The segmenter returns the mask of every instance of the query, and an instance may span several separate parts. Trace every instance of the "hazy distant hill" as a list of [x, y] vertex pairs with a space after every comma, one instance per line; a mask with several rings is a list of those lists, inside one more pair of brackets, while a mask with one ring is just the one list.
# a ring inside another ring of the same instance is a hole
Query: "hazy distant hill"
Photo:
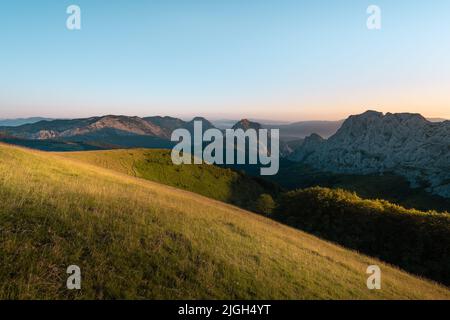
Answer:
[[186, 124], [186, 122], [178, 118], [170, 117], [166, 116], [164, 117], [158, 116], [154, 116], [152, 117], [147, 117], [143, 118], [144, 120], [153, 124], [156, 126], [158, 126], [163, 130], [164, 130], [167, 136], [170, 136], [173, 130], [180, 128], [183, 128]]
[[373, 111], [369, 111], [362, 114], [349, 117], [335, 135], [326, 140], [317, 135], [312, 135], [306, 138], [303, 144], [291, 155], [291, 159], [325, 171], [349, 174], [380, 174], [392, 172], [405, 177], [415, 187], [423, 187], [435, 194], [445, 197], [450, 197], [450, 121], [433, 123], [418, 114], [401, 113], [401, 114], [382, 113]]
[[162, 131], [160, 127], [154, 125], [138, 117], [116, 116], [93, 117], [84, 119], [41, 121], [36, 123], [24, 125], [12, 128], [1, 128], [6, 132], [15, 136], [28, 139], [44, 139], [67, 138], [79, 136], [97, 134], [102, 135], [102, 131], [108, 129], [113, 130], [124, 135], [133, 135], [165, 136], [165, 132]]
[[[21, 140], [9, 140], [8, 143], [21, 142], [17, 144], [24, 145], [35, 146], [40, 149], [43, 143], [37, 143], [34, 141], [47, 141], [49, 145], [52, 141], [91, 144], [105, 146], [112, 148], [127, 147], [170, 148], [175, 144], [169, 141], [173, 130], [180, 128], [184, 128], [192, 132], [194, 128], [194, 121], [201, 121], [203, 125], [203, 131], [214, 127], [209, 121], [198, 116], [191, 121], [184, 121], [180, 119], [168, 117], [148, 117], [144, 118], [124, 116], [108, 115], [109, 116], [94, 117], [82, 119], [43, 121], [21, 125], [16, 127], [0, 127], [0, 134], [4, 137], [13, 137]], [[61, 151], [65, 150], [65, 145], [64, 147]]]
[[[126, 147], [169, 147], [173, 146], [167, 143], [173, 130], [180, 128], [188, 129], [192, 134], [195, 121], [201, 121], [203, 125], [203, 130], [214, 128], [216, 123], [219, 129], [231, 128], [242, 125], [243, 121], [249, 124], [248, 128], [258, 129], [265, 128], [280, 129], [280, 135], [282, 155], [286, 155], [292, 152], [295, 146], [299, 145], [303, 138], [313, 133], [317, 133], [324, 137], [334, 134], [341, 125], [343, 121], [309, 121], [286, 124], [268, 120], [264, 123], [245, 119], [240, 121], [226, 120], [226, 124], [222, 121], [212, 122], [202, 117], [196, 117], [189, 122], [178, 118], [157, 116], [140, 118], [136, 117], [108, 115], [110, 116], [94, 117], [82, 119], [60, 120], [47, 120], [28, 123], [14, 127], [0, 126], [0, 132], [23, 139], [39, 140], [52, 139], [76, 141], [93, 141]], [[130, 141], [129, 146], [125, 140]], [[246, 128], [245, 124], [240, 128]]]
[[53, 119], [48, 118], [36, 117], [32, 117], [31, 118], [27, 118], [7, 119], [0, 119], [0, 127], [3, 126], [19, 126], [21, 125], [35, 123], [40, 121], [47, 120], [49, 121]]
[[[248, 119], [252, 123], [257, 123], [261, 125], [261, 128], [272, 129], [280, 129], [280, 139], [282, 142], [299, 141], [313, 133], [317, 133], [324, 137], [328, 137], [334, 134], [342, 124], [344, 120], [334, 121], [305, 121], [292, 123], [277, 121]], [[235, 120], [216, 120], [211, 122], [217, 127], [223, 129], [231, 128], [239, 121]]]
[[441, 122], [448, 121], [448, 119], [440, 118], [427, 118], [428, 121], [433, 122]]
[[[217, 120], [213, 120], [211, 121], [215, 127], [216, 127], [220, 129], [228, 129], [233, 127], [239, 120], [225, 119], [221, 119]], [[248, 120], [252, 122], [259, 123], [266, 125], [275, 125], [273, 126], [280, 125], [287, 125], [290, 123], [286, 121], [280, 121], [265, 119], [257, 119], [249, 118]]]
[[280, 139], [285, 141], [289, 141], [302, 139], [314, 133], [326, 138], [336, 133], [344, 121], [342, 120], [338, 121], [308, 121], [298, 122], [290, 124], [280, 125], [271, 125], [263, 124], [263, 127], [268, 128], [280, 129]]
[[[76, 143], [80, 144], [79, 149], [75, 148], [71, 150], [87, 150], [90, 148], [83, 149], [81, 145], [91, 145], [100, 146], [99, 149], [130, 148], [140, 147], [147, 148], [172, 148], [175, 143], [170, 141], [172, 132], [177, 129], [186, 129], [193, 134], [195, 122], [201, 122], [203, 131], [216, 127], [213, 123], [202, 117], [196, 117], [189, 121], [171, 117], [154, 116], [145, 118], [113, 115], [95, 117], [80, 119], [41, 121], [14, 127], [0, 127], [0, 142], [4, 137], [15, 138], [4, 142], [33, 147], [44, 150], [49, 150], [50, 143], [52, 151], [58, 145], [62, 146], [61, 151], [67, 151], [67, 145], [62, 145], [68, 142], [72, 145]], [[262, 127], [259, 123], [242, 120], [235, 123], [233, 127], [246, 129], [253, 128], [258, 129]]]

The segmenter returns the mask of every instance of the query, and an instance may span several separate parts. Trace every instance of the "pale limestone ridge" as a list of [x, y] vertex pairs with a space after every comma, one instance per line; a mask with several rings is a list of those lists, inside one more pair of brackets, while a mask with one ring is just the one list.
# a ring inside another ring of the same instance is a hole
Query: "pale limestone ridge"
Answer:
[[419, 114], [403, 113], [394, 114], [390, 113], [385, 114], [374, 111], [368, 111], [363, 114], [349, 117], [335, 135], [325, 140], [316, 135], [306, 138], [304, 144], [291, 155], [290, 159], [308, 164], [316, 168], [337, 173], [366, 174], [393, 172], [406, 177], [413, 187], [424, 186], [429, 192], [450, 198], [450, 121], [434, 123], [427, 120]]

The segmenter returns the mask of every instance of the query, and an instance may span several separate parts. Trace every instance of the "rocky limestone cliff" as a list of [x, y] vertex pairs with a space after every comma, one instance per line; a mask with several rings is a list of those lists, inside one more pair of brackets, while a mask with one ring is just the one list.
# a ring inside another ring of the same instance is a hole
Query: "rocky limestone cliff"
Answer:
[[291, 160], [298, 161], [322, 170], [337, 173], [364, 174], [373, 174], [389, 172], [393, 172], [406, 177], [413, 187], [424, 187], [432, 193], [445, 197], [450, 198], [450, 121], [434, 123], [427, 120], [419, 114], [402, 113], [396, 114], [368, 111], [363, 114], [349, 117], [335, 135], [325, 140], [316, 135], [306, 138], [304, 143], [290, 156]]

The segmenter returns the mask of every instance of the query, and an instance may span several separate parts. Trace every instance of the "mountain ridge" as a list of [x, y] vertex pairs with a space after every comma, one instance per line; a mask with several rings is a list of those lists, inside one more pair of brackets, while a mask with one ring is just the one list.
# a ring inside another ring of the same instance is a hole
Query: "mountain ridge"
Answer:
[[448, 198], [450, 197], [450, 121], [438, 122], [431, 122], [419, 114], [407, 113], [383, 113], [370, 110], [362, 114], [350, 116], [336, 133], [328, 139], [319, 139], [317, 135], [311, 135], [305, 139], [304, 143], [289, 156], [291, 160], [307, 164], [322, 170], [337, 173], [362, 174], [381, 174], [391, 172], [405, 176], [413, 187], [424, 187], [430, 192]]

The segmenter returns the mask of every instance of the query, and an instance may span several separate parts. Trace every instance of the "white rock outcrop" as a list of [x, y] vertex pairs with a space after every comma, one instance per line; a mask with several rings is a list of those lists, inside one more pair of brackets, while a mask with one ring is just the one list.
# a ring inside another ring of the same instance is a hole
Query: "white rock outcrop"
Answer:
[[349, 117], [335, 135], [325, 140], [314, 134], [306, 138], [304, 143], [290, 156], [291, 160], [302, 162], [322, 170], [337, 173], [368, 174], [392, 172], [406, 177], [413, 187], [424, 187], [430, 192], [450, 199], [450, 121], [439, 122], [435, 123], [427, 120], [419, 114], [403, 113], [395, 114], [389, 113], [385, 114], [374, 111], [368, 111], [363, 114]]

